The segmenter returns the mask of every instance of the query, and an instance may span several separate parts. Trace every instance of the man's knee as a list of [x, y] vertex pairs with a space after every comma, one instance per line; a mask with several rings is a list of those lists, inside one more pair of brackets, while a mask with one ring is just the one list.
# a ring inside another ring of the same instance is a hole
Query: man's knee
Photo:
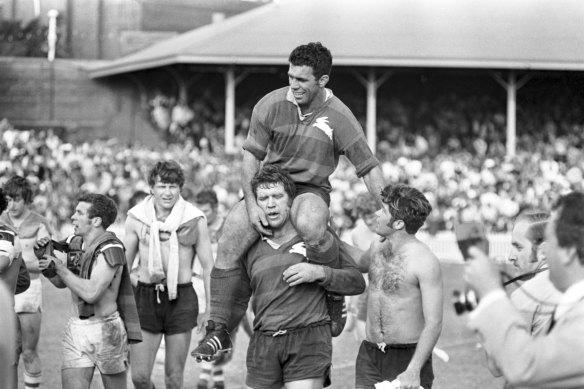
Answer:
[[183, 380], [183, 370], [174, 366], [166, 371], [165, 383], [166, 383], [167, 388], [182, 388]]
[[23, 348], [21, 355], [25, 364], [29, 364], [34, 362], [37, 358], [38, 357], [36, 352], [37, 351], [33, 349]]
[[133, 368], [132, 370], [132, 382], [135, 388], [138, 389], [151, 389], [153, 386], [151, 382], [150, 377], [145, 374], [139, 372], [135, 372]]

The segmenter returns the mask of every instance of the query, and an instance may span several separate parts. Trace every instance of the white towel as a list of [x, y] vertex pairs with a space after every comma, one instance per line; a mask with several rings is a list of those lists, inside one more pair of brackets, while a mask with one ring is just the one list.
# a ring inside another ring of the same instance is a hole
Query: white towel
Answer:
[[[163, 283], [166, 278], [169, 300], [174, 300], [177, 296], [177, 291], [179, 264], [179, 245], [177, 233], [179, 226], [190, 220], [199, 217], [204, 217], [204, 214], [197, 208], [180, 197], [174, 206], [171, 212], [164, 222], [158, 221], [155, 213], [153, 197], [149, 196], [133, 208], [128, 213], [149, 226], [150, 228], [150, 235], [148, 259], [148, 268], [152, 282], [157, 283]], [[170, 232], [169, 245], [169, 252], [167, 273], [165, 274], [162, 263], [162, 258], [160, 240], [160, 232]]]

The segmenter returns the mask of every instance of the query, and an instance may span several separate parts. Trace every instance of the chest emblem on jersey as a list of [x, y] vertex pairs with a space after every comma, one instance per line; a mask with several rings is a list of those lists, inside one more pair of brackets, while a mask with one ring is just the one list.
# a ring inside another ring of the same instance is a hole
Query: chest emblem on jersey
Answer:
[[325, 133], [329, 138], [331, 141], [333, 137], [333, 129], [329, 126], [329, 122], [328, 117], [320, 117], [316, 119], [314, 124], [312, 125], [315, 127], [319, 129]]
[[289, 251], [289, 253], [294, 253], [299, 254], [305, 257], [306, 257], [306, 250], [305, 243], [303, 242], [299, 242], [295, 244], [294, 244]]

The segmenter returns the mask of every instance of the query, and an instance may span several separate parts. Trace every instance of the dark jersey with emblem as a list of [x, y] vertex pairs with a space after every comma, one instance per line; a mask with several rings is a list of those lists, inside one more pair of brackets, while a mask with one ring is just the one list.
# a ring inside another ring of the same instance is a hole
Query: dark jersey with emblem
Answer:
[[305, 257], [301, 254], [289, 252], [296, 245], [302, 244], [302, 240], [298, 236], [276, 249], [264, 240], [258, 240], [248, 252], [243, 262], [246, 275], [248, 276], [253, 293], [252, 307], [255, 315], [253, 326], [254, 330], [269, 331], [286, 330], [305, 327], [312, 324], [329, 320], [325, 297], [325, 289], [317, 283], [305, 283], [291, 287], [283, 280], [282, 272], [290, 266], [298, 263], [305, 262]]
[[356, 169], [357, 176], [362, 177], [379, 163], [368, 146], [361, 126], [346, 105], [333, 95], [331, 91], [327, 89], [327, 99], [311, 114], [301, 118], [298, 107], [288, 87], [284, 87], [268, 94], [257, 103], [252, 114], [249, 133], [243, 148], [254, 155], [258, 160], [277, 165], [289, 172], [295, 182], [325, 188], [329, 193], [331, 189], [329, 178], [336, 168], [340, 155], [346, 155]]

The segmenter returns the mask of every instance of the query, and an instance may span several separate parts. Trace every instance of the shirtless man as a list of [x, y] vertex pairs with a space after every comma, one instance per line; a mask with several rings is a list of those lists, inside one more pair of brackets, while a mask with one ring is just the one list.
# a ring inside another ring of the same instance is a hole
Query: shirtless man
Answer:
[[208, 307], [210, 273], [213, 266], [212, 250], [204, 214], [197, 208], [183, 199], [180, 194], [184, 181], [184, 172], [176, 161], [160, 161], [150, 170], [148, 180], [152, 194], [128, 212], [124, 244], [130, 268], [137, 254], [139, 262], [136, 296], [144, 342], [132, 346], [132, 380], [136, 389], [152, 389], [151, 375], [158, 349], [164, 334], [165, 344], [165, 382], [167, 388], [182, 388], [184, 368], [193, 329], [199, 323], [200, 329], [206, 321], [207, 315], [198, 316], [198, 305], [196, 293], [191, 282], [193, 262], [197, 255], [201, 261]]
[[356, 362], [356, 389], [372, 389], [377, 382], [399, 380], [402, 389], [417, 389], [421, 386], [425, 389], [432, 388], [433, 375], [431, 354], [441, 332], [443, 309], [443, 291], [441, 269], [437, 257], [415, 235], [431, 211], [431, 206], [422, 193], [415, 189], [404, 185], [395, 185], [384, 188], [382, 195], [385, 209], [377, 212], [378, 217], [376, 230], [381, 239], [375, 240], [361, 259], [361, 263], [369, 266], [369, 289], [368, 293], [366, 339], [361, 344]]
[[[96, 194], [87, 194], [81, 196], [71, 219], [74, 227], [74, 237], [67, 241], [68, 247], [65, 251], [69, 253], [66, 263], [56, 258], [47, 244], [50, 240], [46, 238], [38, 240], [35, 247], [38, 251], [43, 246], [44, 255], [39, 260], [39, 268], [48, 279], [58, 288], [70, 288], [72, 297], [72, 316], [67, 323], [63, 339], [62, 387], [66, 389], [89, 389], [96, 366], [100, 372], [105, 389], [127, 388], [127, 378], [129, 342], [141, 340], [136, 310], [122, 243], [114, 234], [105, 230], [116, 220], [117, 212], [115, 203], [104, 195]], [[81, 243], [73, 250], [74, 243]]]
[[[10, 309], [1, 311], [0, 322], [3, 336], [0, 339], [1, 363], [0, 370], [0, 386], [10, 389], [16, 389], [17, 385], [16, 335], [15, 337], [16, 317], [14, 313], [14, 294], [16, 287], [20, 264], [22, 260], [17, 248], [15, 246], [16, 233], [13, 229], [3, 224], [0, 220], [0, 286], [5, 293], [5, 299], [4, 303], [8, 305]], [[0, 215], [8, 208], [8, 201], [4, 192], [0, 187]]]
[[8, 201], [8, 211], [0, 215], [0, 221], [11, 227], [17, 232], [23, 257], [30, 276], [30, 284], [28, 289], [22, 293], [15, 296], [15, 310], [18, 316], [20, 336], [19, 337], [18, 354], [22, 354], [24, 365], [24, 389], [37, 388], [42, 379], [41, 364], [37, 348], [41, 329], [42, 289], [37, 259], [33, 251], [33, 247], [37, 239], [50, 236], [52, 232], [48, 220], [30, 209], [33, 198], [33, 191], [30, 183], [26, 178], [19, 176], [13, 176], [3, 185]]

